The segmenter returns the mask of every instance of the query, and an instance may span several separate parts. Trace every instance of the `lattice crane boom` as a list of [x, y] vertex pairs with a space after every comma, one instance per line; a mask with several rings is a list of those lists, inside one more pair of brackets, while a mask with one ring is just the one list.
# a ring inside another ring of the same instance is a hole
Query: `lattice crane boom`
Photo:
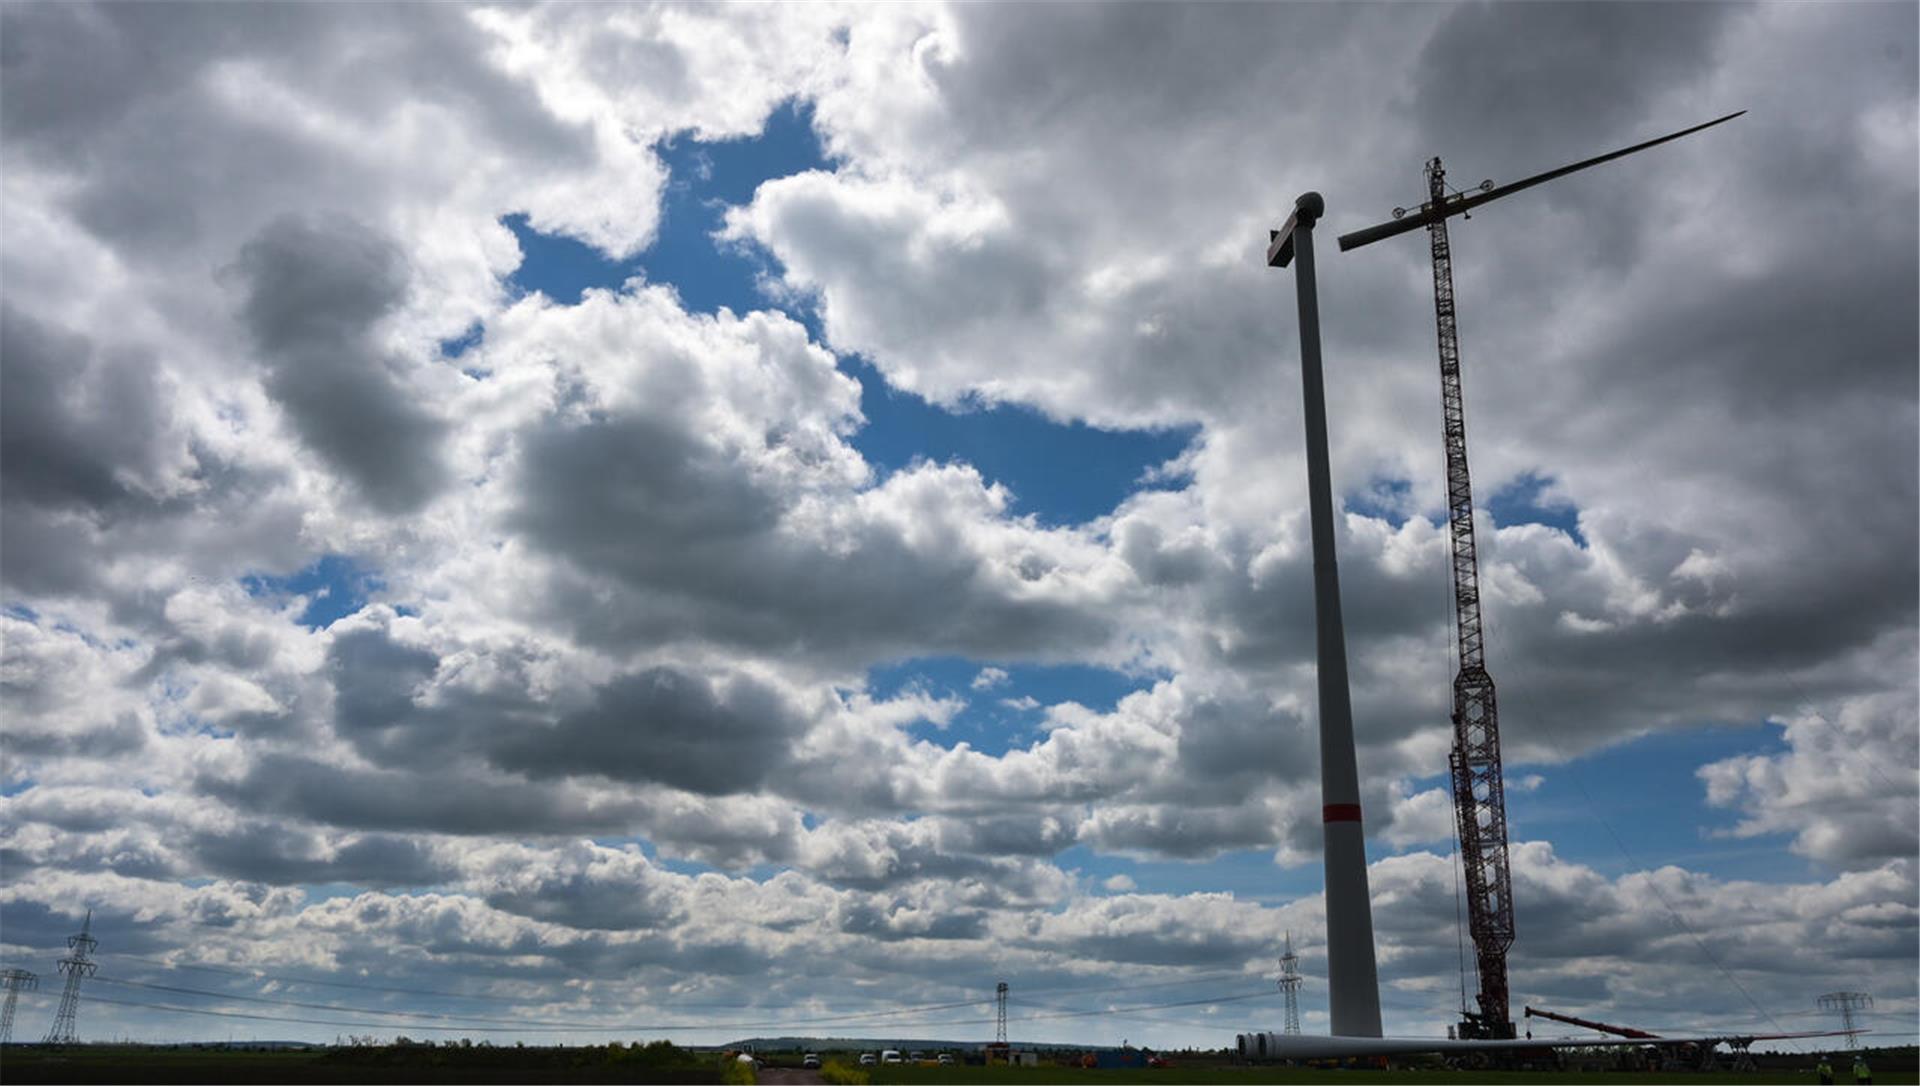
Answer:
[[[1454, 592], [1458, 671], [1453, 683], [1451, 777], [1468, 905], [1468, 918], [1479, 978], [1478, 1013], [1469, 1011], [1459, 1033], [1466, 1038], [1512, 1038], [1505, 962], [1515, 934], [1495, 684], [1485, 665], [1472, 498], [1447, 217], [1442, 214], [1429, 223], [1441, 379], [1452, 585]], [[1448, 198], [1443, 164], [1436, 156], [1426, 167], [1432, 206], [1444, 206]]]
[[1429, 229], [1442, 397], [1451, 568], [1458, 667], [1452, 690], [1453, 742], [1449, 759], [1471, 934], [1479, 981], [1478, 1012], [1463, 1008], [1461, 1039], [1513, 1039], [1506, 962], [1515, 934], [1496, 691], [1485, 658], [1451, 253], [1447, 220], [1506, 195], [1709, 128], [1740, 116], [1741, 112], [1498, 187], [1488, 180], [1471, 193], [1448, 191], [1444, 166], [1437, 156], [1427, 163], [1428, 200], [1413, 215], [1396, 208], [1393, 220], [1339, 237], [1343, 252], [1424, 226]]

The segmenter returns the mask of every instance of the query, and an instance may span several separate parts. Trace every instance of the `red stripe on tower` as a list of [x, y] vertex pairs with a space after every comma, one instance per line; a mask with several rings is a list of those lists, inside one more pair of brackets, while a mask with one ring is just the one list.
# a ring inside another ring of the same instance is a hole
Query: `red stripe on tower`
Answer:
[[1323, 808], [1323, 822], [1362, 822], [1361, 808], [1360, 804], [1326, 804]]

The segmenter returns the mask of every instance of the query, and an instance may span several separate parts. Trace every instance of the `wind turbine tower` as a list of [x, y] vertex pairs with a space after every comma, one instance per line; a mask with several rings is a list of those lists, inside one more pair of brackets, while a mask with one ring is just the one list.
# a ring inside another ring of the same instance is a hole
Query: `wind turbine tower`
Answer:
[[0, 970], [0, 985], [6, 992], [4, 1003], [0, 1005], [0, 1045], [11, 1043], [16, 1008], [20, 991], [37, 989], [38, 976], [30, 971], [14, 968]]
[[97, 940], [90, 936], [91, 909], [88, 909], [81, 933], [68, 937], [69, 956], [58, 961], [58, 969], [67, 977], [54, 1022], [43, 1043], [55, 1045], [73, 1044], [76, 1040], [75, 1029], [81, 982], [84, 977], [93, 975], [98, 965], [89, 959], [97, 944]]
[[1430, 159], [1425, 170], [1429, 199], [1410, 215], [1405, 208], [1394, 208], [1393, 220], [1339, 237], [1342, 252], [1425, 226], [1429, 232], [1441, 385], [1458, 670], [1452, 686], [1453, 745], [1450, 755], [1450, 776], [1467, 891], [1468, 917], [1479, 979], [1478, 1012], [1465, 1009], [1457, 1034], [1463, 1039], [1514, 1039], [1505, 961], [1515, 933], [1495, 685], [1485, 663], [1471, 485], [1468, 467], [1460, 353], [1447, 219], [1535, 185], [1693, 133], [1742, 115], [1736, 113], [1685, 130], [1497, 187], [1489, 179], [1471, 193], [1450, 189], [1440, 158]]
[[1284, 1032], [1289, 1035], [1300, 1035], [1298, 1003], [1298, 993], [1302, 980], [1297, 968], [1298, 959], [1292, 947], [1290, 931], [1286, 935], [1285, 951], [1280, 960], [1281, 972], [1278, 984], [1285, 997], [1285, 1021]]

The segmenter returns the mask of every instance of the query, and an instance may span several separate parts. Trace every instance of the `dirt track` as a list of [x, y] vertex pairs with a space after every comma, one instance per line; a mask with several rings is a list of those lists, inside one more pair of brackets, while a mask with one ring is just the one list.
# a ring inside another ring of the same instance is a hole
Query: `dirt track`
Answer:
[[800, 1086], [800, 1084], [821, 1084], [826, 1081], [817, 1071], [792, 1068], [762, 1067], [756, 1073], [757, 1081], [764, 1086]]

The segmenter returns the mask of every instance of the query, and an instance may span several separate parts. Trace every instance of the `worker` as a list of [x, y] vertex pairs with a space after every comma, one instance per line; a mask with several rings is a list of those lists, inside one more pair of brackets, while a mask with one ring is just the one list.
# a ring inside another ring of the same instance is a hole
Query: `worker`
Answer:
[[1828, 1056], [1823, 1054], [1819, 1059], [1816, 1069], [1818, 1080], [1820, 1086], [1833, 1086], [1834, 1078], [1833, 1068]]
[[1870, 1067], [1866, 1062], [1863, 1054], [1856, 1054], [1853, 1065], [1853, 1071], [1855, 1082], [1861, 1086], [1870, 1086], [1872, 1080]]

